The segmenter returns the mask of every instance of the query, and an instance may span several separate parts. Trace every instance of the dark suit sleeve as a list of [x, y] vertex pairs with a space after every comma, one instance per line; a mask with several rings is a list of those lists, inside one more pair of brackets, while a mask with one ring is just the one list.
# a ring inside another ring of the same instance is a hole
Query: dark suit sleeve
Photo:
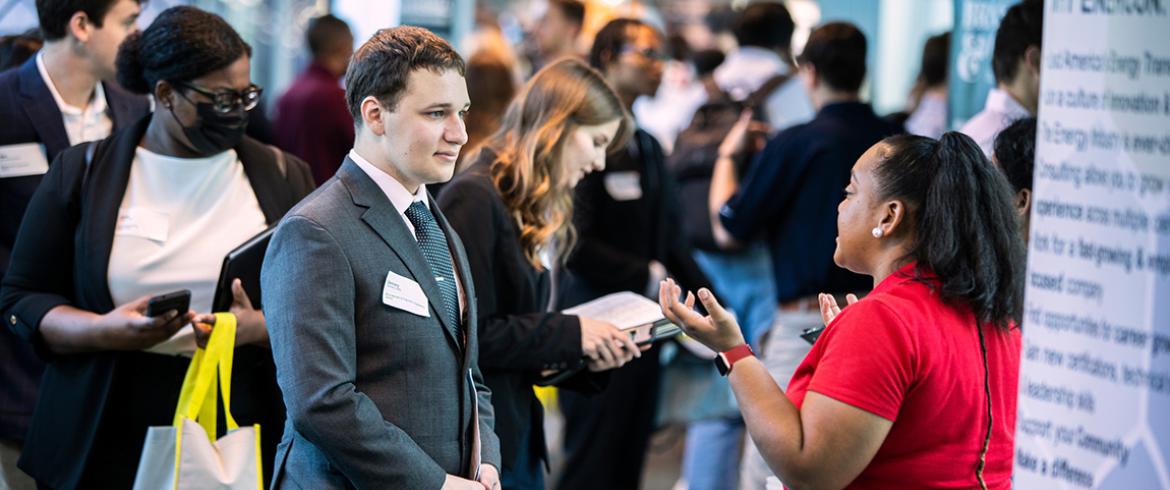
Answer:
[[48, 359], [54, 357], [40, 335], [39, 328], [43, 317], [55, 307], [72, 303], [75, 289], [73, 272], [74, 242], [78, 220], [79, 194], [84, 168], [83, 145], [61, 153], [56, 158], [33, 195], [18, 233], [11, 257], [10, 265], [0, 290], [0, 311], [4, 312], [4, 321], [16, 335], [31, 343], [39, 356]]
[[482, 371], [479, 366], [478, 360], [473, 360], [472, 379], [476, 392], [479, 415], [478, 425], [479, 425], [481, 449], [481, 463], [493, 465], [497, 470], [502, 470], [502, 460], [499, 437], [495, 431], [495, 409], [491, 402], [491, 391], [484, 381]]
[[274, 236], [263, 265], [262, 294], [279, 384], [283, 391], [288, 417], [296, 431], [323, 451], [332, 464], [359, 488], [440, 488], [446, 476], [445, 471], [403, 430], [385, 419], [375, 403], [355, 387], [357, 350], [354, 320], [355, 288], [352, 270], [337, 241], [319, 224], [301, 216], [290, 216], [283, 221]]
[[580, 323], [577, 317], [557, 313], [508, 311], [512, 308], [504, 304], [498, 291], [520, 287], [507, 283], [507, 277], [516, 275], [514, 271], [498, 270], [506, 262], [499, 258], [510, 251], [498, 246], [499, 234], [511, 232], [507, 224], [508, 217], [495, 191], [470, 178], [449, 183], [438, 200], [445, 216], [462, 239], [466, 249], [477, 297], [480, 356], [480, 365], [491, 369], [531, 371], [575, 367], [582, 362]]
[[646, 289], [649, 279], [649, 261], [637, 255], [608, 244], [598, 235], [602, 227], [606, 226], [605, 217], [596, 209], [600, 203], [610, 199], [604, 187], [605, 172], [598, 172], [588, 176], [579, 183], [575, 192], [575, 200], [573, 221], [578, 233], [577, 245], [567, 263], [567, 268], [591, 284], [603, 290], [626, 290], [640, 293]]

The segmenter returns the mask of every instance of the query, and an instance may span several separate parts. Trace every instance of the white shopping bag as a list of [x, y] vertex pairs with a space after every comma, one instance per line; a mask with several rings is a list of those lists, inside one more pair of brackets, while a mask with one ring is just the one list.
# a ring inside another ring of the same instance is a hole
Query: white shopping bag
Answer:
[[[216, 313], [216, 323], [206, 349], [198, 349], [192, 360], [185, 378], [172, 427], [149, 427], [133, 490], [220, 489], [243, 490], [263, 490], [260, 450], [260, 425], [240, 428], [230, 413], [231, 373], [235, 340], [236, 320], [231, 313]], [[221, 386], [223, 395], [223, 406], [228, 432], [223, 438], [216, 438], [217, 406]]]

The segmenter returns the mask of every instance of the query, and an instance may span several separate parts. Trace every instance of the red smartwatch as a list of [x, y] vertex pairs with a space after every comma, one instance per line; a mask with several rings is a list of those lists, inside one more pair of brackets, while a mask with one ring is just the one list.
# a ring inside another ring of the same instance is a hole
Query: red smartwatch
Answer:
[[742, 359], [751, 356], [755, 355], [749, 344], [744, 343], [718, 354], [714, 359], [715, 365], [721, 375], [726, 376], [731, 372], [733, 364]]

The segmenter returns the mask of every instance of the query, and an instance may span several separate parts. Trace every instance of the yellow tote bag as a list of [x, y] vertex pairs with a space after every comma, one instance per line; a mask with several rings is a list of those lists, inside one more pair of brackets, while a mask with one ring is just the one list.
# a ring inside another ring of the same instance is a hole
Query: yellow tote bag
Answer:
[[[134, 490], [201, 490], [206, 489], [263, 490], [260, 450], [260, 425], [240, 428], [230, 413], [231, 377], [237, 320], [231, 313], [216, 313], [216, 322], [206, 349], [198, 349], [192, 359], [185, 377], [172, 426], [149, 427], [134, 486]], [[227, 433], [223, 438], [216, 438], [217, 410], [221, 388]]]

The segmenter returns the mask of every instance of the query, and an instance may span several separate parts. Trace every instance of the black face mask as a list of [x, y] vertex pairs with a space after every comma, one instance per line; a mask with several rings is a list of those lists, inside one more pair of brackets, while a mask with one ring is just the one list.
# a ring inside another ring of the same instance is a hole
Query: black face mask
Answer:
[[194, 149], [200, 155], [206, 156], [216, 154], [235, 147], [245, 134], [248, 122], [248, 112], [240, 110], [227, 113], [220, 113], [216, 111], [212, 103], [199, 102], [195, 104], [199, 119], [195, 125], [189, 127], [182, 124], [174, 114], [172, 106], [170, 110]]

